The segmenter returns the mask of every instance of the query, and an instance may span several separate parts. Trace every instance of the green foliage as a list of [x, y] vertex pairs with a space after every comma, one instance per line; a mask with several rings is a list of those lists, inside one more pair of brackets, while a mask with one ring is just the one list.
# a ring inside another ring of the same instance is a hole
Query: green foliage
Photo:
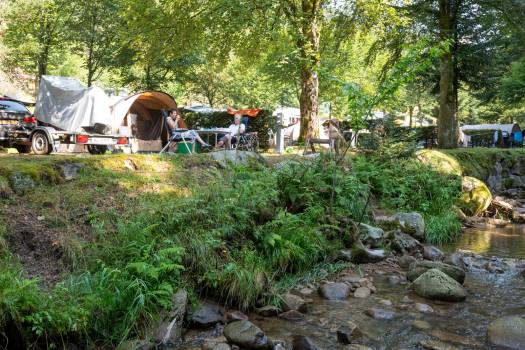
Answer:
[[508, 102], [512, 104], [519, 104], [525, 102], [525, 59], [515, 62], [511, 65], [511, 69], [509, 73], [502, 79], [501, 85], [501, 89], [500, 93], [503, 99]]
[[460, 230], [459, 220], [455, 214], [450, 215], [450, 210], [454, 206], [461, 191], [461, 178], [453, 175], [445, 176], [435, 171], [429, 166], [410, 158], [393, 160], [385, 162], [383, 158], [371, 157], [356, 159], [354, 166], [362, 181], [370, 183], [372, 192], [381, 202], [382, 206], [400, 211], [416, 211], [422, 214], [428, 222], [426, 230], [427, 238], [432, 241], [450, 241]]

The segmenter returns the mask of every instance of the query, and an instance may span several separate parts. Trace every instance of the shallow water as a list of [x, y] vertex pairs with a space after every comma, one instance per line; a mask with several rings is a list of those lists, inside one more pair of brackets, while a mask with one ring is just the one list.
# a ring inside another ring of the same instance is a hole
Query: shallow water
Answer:
[[[421, 298], [410, 291], [408, 283], [390, 284], [388, 277], [394, 275], [404, 275], [404, 271], [399, 268], [395, 262], [389, 261], [374, 265], [361, 265], [362, 270], [351, 271], [351, 273], [361, 273], [372, 279], [377, 292], [365, 299], [351, 297], [342, 301], [329, 301], [318, 296], [316, 291], [310, 296], [313, 300], [303, 321], [293, 322], [274, 317], [266, 318], [253, 314], [249, 315], [251, 321], [260, 327], [270, 338], [291, 342], [294, 335], [308, 336], [322, 349], [345, 349], [345, 345], [338, 343], [336, 332], [338, 328], [352, 322], [356, 324], [362, 335], [355, 339], [355, 343], [362, 344], [376, 350], [416, 350], [423, 349], [418, 342], [429, 339], [438, 339], [459, 349], [498, 349], [488, 344], [486, 334], [489, 323], [499, 317], [510, 315], [517, 315], [525, 317], [525, 279], [520, 274], [525, 268], [525, 225], [512, 225], [504, 228], [486, 227], [466, 230], [463, 236], [454, 244], [442, 248], [449, 252], [460, 250], [467, 251], [465, 259], [468, 266], [465, 284], [468, 294], [466, 301], [458, 303], [435, 302]], [[372, 307], [393, 311], [397, 314], [393, 320], [377, 320], [366, 315], [365, 311]], [[429, 304], [434, 310], [433, 314], [421, 313], [416, 310], [415, 303]], [[413, 325], [415, 320], [428, 322], [430, 329], [420, 330]], [[487, 271], [487, 265], [497, 266], [500, 272]], [[392, 301], [393, 306], [386, 306], [380, 303], [381, 299]], [[202, 334], [196, 338], [202, 339]]]
[[[264, 318], [253, 315], [253, 321], [270, 336], [277, 339], [290, 340], [293, 335], [304, 335], [309, 337], [324, 349], [344, 349], [344, 345], [337, 344], [336, 329], [350, 321], [356, 323], [363, 334], [356, 342], [378, 350], [395, 349], [422, 349], [418, 343], [426, 339], [439, 339], [462, 349], [497, 349], [486, 342], [486, 331], [489, 323], [496, 318], [506, 315], [519, 315], [525, 317], [525, 279], [519, 274], [525, 267], [524, 263], [515, 259], [490, 259], [491, 256], [510, 258], [525, 258], [525, 225], [514, 225], [503, 228], [469, 229], [454, 246], [447, 247], [448, 252], [455, 249], [468, 250], [487, 257], [468, 257], [467, 261], [472, 262], [465, 283], [468, 294], [467, 301], [458, 303], [434, 302], [419, 297], [409, 290], [408, 284], [390, 285], [387, 277], [393, 273], [379, 270], [371, 273], [378, 292], [366, 299], [350, 298], [344, 301], [330, 301], [314, 296], [314, 301], [305, 321], [299, 323], [295, 323], [275, 318]], [[370, 306], [395, 311], [397, 316], [392, 320], [375, 320], [364, 313]], [[429, 314], [424, 314], [415, 310], [414, 303], [402, 303], [405, 295], [414, 301], [430, 305], [436, 312]], [[424, 331], [416, 329], [412, 324], [416, 319], [429, 322], [432, 328]], [[504, 273], [490, 273], [484, 267], [486, 263], [493, 263], [503, 267]], [[379, 304], [380, 299], [392, 300], [393, 306], [389, 307]]]
[[501, 227], [487, 226], [483, 227], [466, 229], [456, 243], [443, 248], [449, 251], [460, 249], [469, 251], [486, 256], [495, 256], [509, 258], [525, 258], [525, 225], [516, 225]]

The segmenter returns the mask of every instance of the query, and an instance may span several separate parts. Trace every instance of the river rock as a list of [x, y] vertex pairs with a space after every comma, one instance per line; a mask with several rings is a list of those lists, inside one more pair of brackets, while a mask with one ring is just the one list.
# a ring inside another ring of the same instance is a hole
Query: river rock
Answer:
[[216, 325], [214, 324], [220, 323], [224, 321], [224, 312], [222, 308], [216, 305], [211, 304], [207, 303], [202, 303], [195, 311], [192, 315], [191, 320], [192, 324], [196, 326], [203, 327], [210, 327]]
[[464, 270], [465, 268], [465, 264], [463, 260], [463, 254], [459, 252], [455, 252], [455, 253], [449, 255], [445, 257], [444, 262], [445, 263], [459, 268]]
[[336, 332], [338, 342], [344, 344], [350, 344], [355, 338], [360, 336], [361, 334], [358, 329], [357, 325], [354, 323], [349, 321], [346, 326], [339, 327]]
[[394, 285], [400, 284], [402, 280], [400, 276], [396, 275], [392, 275], [388, 277], [387, 280], [389, 284]]
[[215, 347], [220, 345], [221, 344], [227, 343], [227, 339], [223, 336], [218, 336], [220, 337], [210, 338], [204, 339], [201, 346], [201, 350], [211, 350], [215, 349]]
[[421, 303], [416, 303], [414, 306], [417, 311], [423, 313], [433, 313], [434, 311], [432, 307], [430, 305]]
[[418, 240], [407, 234], [399, 231], [393, 231], [390, 235], [391, 246], [394, 251], [404, 254], [410, 254], [415, 252], [421, 250], [422, 246]]
[[307, 311], [307, 305], [306, 301], [302, 298], [296, 295], [290, 293], [286, 293], [281, 297], [283, 302], [283, 310], [286, 311], [295, 310], [304, 313], [308, 312]]
[[274, 306], [270, 305], [266, 306], [256, 309], [256, 313], [261, 316], [266, 317], [270, 317], [277, 316], [281, 311], [280, 309]]
[[403, 255], [398, 259], [398, 263], [400, 267], [404, 269], [408, 269], [410, 265], [416, 261], [416, 260], [413, 256], [407, 255]]
[[387, 307], [393, 306], [393, 305], [392, 301], [385, 299], [383, 299], [379, 301], [379, 303], [385, 306], [389, 306]]
[[407, 279], [412, 282], [416, 280], [420, 275], [427, 271], [431, 269], [437, 269], [443, 272], [457, 281], [463, 285], [465, 278], [465, 272], [461, 269], [455, 266], [450, 265], [439, 262], [431, 261], [418, 261], [410, 265], [407, 275]]
[[355, 244], [352, 248], [352, 256], [353, 262], [361, 264], [368, 263], [374, 263], [382, 261], [386, 258], [386, 254], [384, 250], [380, 249], [371, 249], [367, 248], [360, 242]]
[[463, 301], [466, 297], [466, 292], [462, 285], [452, 278], [443, 272], [437, 269], [430, 269], [418, 277], [413, 283], [414, 291], [419, 295], [428, 299], [434, 300], [449, 301], [455, 302], [458, 301]]
[[348, 249], [343, 249], [341, 250], [340, 250], [337, 256], [338, 259], [342, 261], [351, 262], [352, 262], [352, 251]]
[[294, 336], [292, 342], [293, 350], [320, 350], [320, 349], [309, 337], [303, 336]]
[[366, 314], [371, 317], [378, 320], [390, 320], [394, 318], [395, 316], [395, 312], [388, 310], [377, 308], [370, 308], [365, 311]]
[[224, 336], [227, 338], [229, 342], [237, 345], [243, 348], [252, 349], [271, 349], [271, 343], [262, 330], [249, 321], [245, 320], [229, 323], [224, 329]]
[[218, 343], [220, 344], [216, 344], [212, 349], [213, 350], [230, 350], [232, 349], [230, 345], [226, 343]]
[[428, 330], [432, 328], [431, 324], [429, 322], [422, 320], [415, 320], [412, 322], [412, 326], [417, 329], [420, 330]]
[[304, 320], [305, 316], [305, 315], [300, 312], [296, 310], [290, 310], [279, 314], [279, 318], [281, 318], [289, 321], [296, 322]]
[[458, 201], [458, 206], [466, 215], [473, 216], [479, 215], [487, 209], [492, 201], [492, 195], [486, 184], [482, 181], [473, 177], [465, 176], [462, 180], [462, 193]]
[[444, 253], [440, 250], [437, 248], [433, 246], [424, 246], [423, 249], [423, 255], [424, 259], [434, 261], [440, 261], [444, 259]]
[[320, 291], [321, 296], [329, 300], [341, 300], [345, 299], [349, 296], [350, 292], [350, 288], [347, 284], [343, 283], [335, 282], [330, 282], [323, 284], [320, 288], [319, 293]]
[[242, 311], [235, 310], [231, 310], [227, 312], [225, 316], [225, 321], [228, 323], [236, 321], [244, 320], [248, 320], [248, 316], [241, 312]]
[[182, 334], [182, 326], [186, 314], [188, 302], [188, 295], [185, 290], [181, 289], [172, 297], [172, 310], [166, 315], [162, 315], [162, 321], [155, 331], [154, 331], [156, 343], [165, 346], [172, 346], [178, 343]]
[[362, 241], [363, 242], [372, 246], [377, 246], [381, 241], [383, 237], [384, 233], [383, 229], [362, 223], [359, 226], [359, 236]]
[[367, 298], [371, 295], [371, 291], [369, 288], [365, 287], [358, 287], [354, 292], [354, 297], [357, 298]]
[[462, 348], [437, 340], [427, 339], [429, 340], [423, 340], [419, 342], [419, 345], [425, 349], [432, 350], [462, 350]]
[[423, 219], [422, 215], [416, 212], [409, 213], [398, 213], [393, 216], [399, 222], [399, 226], [402, 232], [407, 233], [414, 237], [418, 239], [424, 239], [425, 225], [424, 219]]
[[507, 316], [495, 320], [488, 326], [488, 338], [491, 343], [495, 345], [505, 347], [511, 349], [525, 349], [525, 319], [517, 316]]

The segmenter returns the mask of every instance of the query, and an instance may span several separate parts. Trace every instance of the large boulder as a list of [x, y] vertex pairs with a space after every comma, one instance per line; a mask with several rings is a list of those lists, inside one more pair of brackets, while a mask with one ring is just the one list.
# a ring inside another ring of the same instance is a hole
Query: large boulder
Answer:
[[505, 347], [511, 349], [525, 349], [525, 319], [517, 316], [507, 316], [495, 320], [489, 325], [487, 335], [488, 333], [488, 338], [491, 343], [497, 346]]
[[393, 216], [395, 220], [399, 223], [399, 226], [402, 232], [407, 233], [416, 238], [421, 240], [424, 239], [425, 227], [425, 223], [422, 215], [416, 212], [412, 212], [410, 213], [398, 213]]
[[417, 294], [425, 298], [433, 300], [450, 301], [452, 302], [463, 301], [467, 295], [465, 290], [461, 284], [438, 269], [430, 269], [417, 278], [413, 283], [412, 287]]
[[271, 349], [272, 347], [271, 342], [262, 330], [249, 321], [244, 320], [230, 323], [224, 329], [224, 335], [230, 343], [232, 343], [246, 349]]
[[359, 234], [361, 241], [372, 246], [378, 246], [381, 241], [383, 237], [384, 233], [383, 229], [362, 223], [359, 226]]
[[409, 270], [407, 274], [407, 279], [412, 282], [416, 280], [420, 276], [427, 271], [431, 269], [437, 269], [441, 271], [455, 280], [461, 284], [463, 284], [465, 279], [465, 272], [461, 268], [436, 261], [416, 261], [410, 265]]
[[486, 210], [492, 202], [492, 195], [486, 184], [482, 181], [472, 177], [463, 177], [462, 182], [462, 193], [458, 200], [458, 206], [466, 215], [473, 216], [477, 216]]

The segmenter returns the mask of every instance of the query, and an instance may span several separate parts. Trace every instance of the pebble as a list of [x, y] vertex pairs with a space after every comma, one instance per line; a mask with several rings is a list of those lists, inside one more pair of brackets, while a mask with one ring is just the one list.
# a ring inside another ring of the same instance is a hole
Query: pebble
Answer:
[[355, 290], [354, 295], [355, 298], [368, 298], [370, 295], [371, 294], [371, 290], [369, 288], [365, 287], [360, 287]]
[[412, 303], [413, 301], [412, 299], [407, 296], [404, 296], [402, 300], [400, 301], [403, 303]]
[[416, 303], [415, 305], [415, 309], [420, 312], [423, 313], [432, 313], [434, 312], [433, 308], [429, 305], [421, 303]]
[[412, 326], [417, 329], [420, 330], [428, 330], [432, 328], [431, 324], [429, 322], [422, 320], [415, 320], [412, 322]]
[[393, 275], [388, 277], [388, 283], [392, 285], [396, 285], [401, 283], [401, 279], [400, 277], [396, 275]]
[[385, 299], [383, 299], [379, 301], [379, 303], [385, 306], [391, 306], [393, 305], [392, 301]]
[[365, 313], [369, 316], [375, 319], [380, 320], [390, 320], [394, 318], [396, 314], [392, 311], [387, 310], [378, 308], [371, 308], [365, 311]]

